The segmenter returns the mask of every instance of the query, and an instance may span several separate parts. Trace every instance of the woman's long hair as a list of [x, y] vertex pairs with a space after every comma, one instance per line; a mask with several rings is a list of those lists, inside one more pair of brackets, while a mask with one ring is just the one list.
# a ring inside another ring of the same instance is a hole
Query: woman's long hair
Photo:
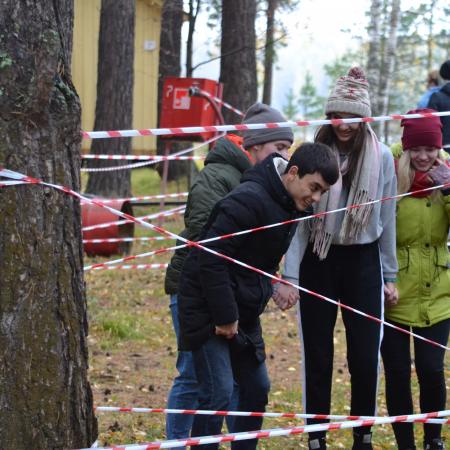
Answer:
[[[367, 134], [367, 127], [366, 123], [360, 123], [357, 134], [352, 138], [350, 151], [348, 153], [348, 169], [345, 175], [343, 175], [343, 182], [344, 186], [348, 187], [350, 186], [356, 171], [360, 153], [363, 148]], [[319, 142], [327, 145], [331, 147], [337, 147], [337, 138], [333, 130], [332, 125], [322, 125], [317, 130], [314, 139], [315, 142]], [[327, 119], [331, 119], [331, 115], [327, 114]]]
[[[411, 165], [411, 156], [409, 151], [403, 151], [403, 152], [398, 160], [397, 167], [397, 190], [399, 195], [404, 193], [409, 192], [412, 186], [415, 175], [415, 169]], [[441, 191], [438, 189], [434, 189], [430, 195], [432, 200], [435, 201], [441, 199], [442, 197]], [[442, 156], [439, 151], [438, 158], [443, 161]], [[400, 198], [398, 201], [402, 199]]]

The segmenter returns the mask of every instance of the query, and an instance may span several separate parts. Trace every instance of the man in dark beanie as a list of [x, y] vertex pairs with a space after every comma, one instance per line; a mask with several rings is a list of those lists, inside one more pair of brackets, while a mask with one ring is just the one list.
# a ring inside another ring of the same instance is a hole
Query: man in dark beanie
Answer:
[[[428, 104], [428, 108], [430, 108], [440, 112], [443, 111], [450, 111], [450, 60], [448, 60], [441, 65], [439, 73], [441, 78], [447, 82], [443, 87], [432, 95]], [[450, 154], [450, 116], [445, 116], [440, 118], [443, 126], [442, 133], [443, 131], [443, 148]]]
[[[182, 236], [192, 241], [196, 241], [211, 212], [213, 206], [239, 184], [244, 172], [274, 152], [288, 159], [288, 151], [294, 140], [292, 129], [288, 128], [269, 128], [243, 131], [243, 137], [231, 133], [219, 139], [206, 158], [204, 169], [200, 172], [190, 190], [184, 219], [185, 225]], [[175, 379], [168, 397], [168, 409], [196, 409], [198, 404], [198, 387], [191, 352], [178, 352], [176, 366], [179, 374]], [[170, 297], [170, 308], [172, 315], [175, 333], [179, 336], [178, 313], [178, 287], [181, 270], [189, 250], [187, 247], [176, 251], [167, 269], [165, 280], [165, 291]], [[278, 110], [262, 103], [256, 103], [248, 109], [243, 120], [243, 124], [282, 122], [287, 121]], [[167, 439], [183, 438], [189, 436], [194, 416], [175, 414], [168, 414], [166, 421]], [[230, 429], [232, 421], [227, 420]]]

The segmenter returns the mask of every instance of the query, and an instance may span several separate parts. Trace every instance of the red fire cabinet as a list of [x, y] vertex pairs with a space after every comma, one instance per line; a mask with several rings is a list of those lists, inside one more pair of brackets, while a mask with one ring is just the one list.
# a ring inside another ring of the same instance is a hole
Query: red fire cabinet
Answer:
[[[160, 127], [165, 128], [196, 126], [210, 126], [220, 123], [219, 118], [214, 108], [206, 98], [199, 96], [190, 96], [189, 91], [190, 87], [196, 87], [218, 98], [222, 99], [222, 85], [214, 80], [198, 78], [185, 78], [169, 77], [165, 79], [163, 88]], [[163, 138], [185, 140], [206, 140], [212, 137], [214, 133], [199, 133], [182, 135], [160, 136]]]

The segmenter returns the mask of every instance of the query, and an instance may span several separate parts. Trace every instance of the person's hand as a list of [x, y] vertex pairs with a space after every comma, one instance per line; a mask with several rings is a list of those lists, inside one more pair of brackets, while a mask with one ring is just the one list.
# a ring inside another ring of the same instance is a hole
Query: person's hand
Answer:
[[[436, 159], [433, 168], [429, 171], [428, 175], [434, 185], [444, 185], [450, 183], [450, 167], [443, 161], [439, 159]], [[446, 186], [441, 190], [446, 191], [450, 190], [450, 186]]]
[[272, 296], [273, 299], [279, 308], [284, 311], [290, 308], [296, 304], [300, 297], [298, 290], [292, 286], [280, 282], [275, 284], [274, 288], [274, 292]]
[[395, 283], [391, 282], [385, 282], [384, 287], [385, 303], [386, 307], [390, 307], [395, 306], [398, 302], [398, 291]]
[[220, 336], [224, 336], [227, 339], [232, 339], [237, 333], [238, 335], [238, 321], [235, 321], [235, 322], [227, 324], [221, 325], [216, 325], [215, 328], [215, 334]]

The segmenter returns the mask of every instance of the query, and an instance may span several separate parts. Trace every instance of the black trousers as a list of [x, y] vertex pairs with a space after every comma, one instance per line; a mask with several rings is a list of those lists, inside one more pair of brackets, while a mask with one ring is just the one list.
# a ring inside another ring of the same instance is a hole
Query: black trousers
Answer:
[[[372, 244], [345, 246], [331, 246], [327, 258], [321, 261], [312, 252], [312, 246], [308, 247], [300, 267], [300, 285], [304, 287], [381, 319], [383, 312], [383, 289], [382, 274], [378, 242]], [[330, 414], [330, 408], [334, 349], [334, 331], [337, 315], [337, 306], [301, 291], [299, 304], [300, 314], [300, 329], [303, 346], [303, 397], [304, 409], [307, 413]], [[351, 415], [375, 415], [382, 331], [382, 326], [378, 323], [348, 310], [340, 308], [346, 332], [348, 365], [351, 378]], [[310, 439], [325, 436], [324, 432], [310, 433]], [[369, 433], [370, 428], [354, 430], [359, 433]], [[324, 421], [308, 420], [308, 423], [316, 423]]]
[[[410, 336], [385, 326], [385, 332], [382, 344], [382, 352], [386, 382], [386, 398], [389, 415], [404, 415], [413, 413], [413, 404], [411, 388], [411, 369]], [[414, 339], [414, 356], [415, 366], [420, 388], [420, 409], [422, 413], [437, 411], [446, 409], [446, 392], [444, 366], [445, 350], [418, 339]], [[428, 327], [422, 328], [413, 327], [411, 331], [415, 333], [444, 345], [447, 345], [450, 327], [450, 318]], [[399, 449], [412, 448], [414, 444], [413, 423], [392, 424]], [[426, 442], [430, 442], [435, 438], [440, 438], [442, 425], [424, 424], [424, 436]], [[392, 323], [409, 331], [410, 327], [393, 322]]]

